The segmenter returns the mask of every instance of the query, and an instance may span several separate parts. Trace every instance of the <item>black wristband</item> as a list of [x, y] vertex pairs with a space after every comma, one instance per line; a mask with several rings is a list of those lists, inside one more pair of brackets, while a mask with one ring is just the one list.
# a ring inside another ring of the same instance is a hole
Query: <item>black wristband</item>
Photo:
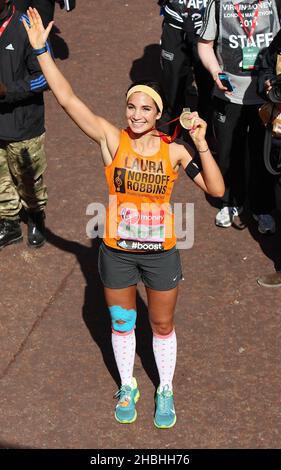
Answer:
[[201, 171], [201, 169], [199, 165], [193, 160], [191, 160], [188, 164], [185, 169], [186, 174], [193, 180]]
[[37, 49], [33, 49], [33, 53], [37, 56], [38, 56], [46, 52], [48, 52], [48, 49], [46, 45], [44, 47]]

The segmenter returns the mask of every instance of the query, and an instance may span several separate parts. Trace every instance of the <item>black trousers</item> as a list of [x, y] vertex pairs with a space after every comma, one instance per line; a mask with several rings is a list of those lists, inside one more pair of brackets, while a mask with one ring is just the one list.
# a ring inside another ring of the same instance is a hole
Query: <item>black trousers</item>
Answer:
[[17, 10], [24, 12], [31, 6], [37, 9], [42, 19], [42, 21], [45, 27], [49, 24], [49, 22], [53, 20], [54, 16], [55, 4], [55, 0], [12, 0], [15, 5]]
[[224, 178], [226, 189], [225, 193], [222, 199], [222, 206], [240, 206], [245, 204], [246, 196], [246, 185], [248, 188], [248, 194], [250, 208], [253, 213], [260, 214], [270, 213], [274, 206], [274, 183], [272, 175], [266, 170], [263, 157], [263, 149], [265, 129], [258, 114], [259, 105], [246, 105], [234, 104], [214, 97], [214, 125], [215, 133], [218, 143], [218, 151], [217, 162]]
[[190, 35], [184, 31], [173, 27], [164, 21], [162, 30], [161, 43], [161, 55], [162, 83], [168, 107], [166, 121], [178, 116], [184, 107], [190, 107], [193, 111], [194, 93], [192, 86], [195, 77], [196, 84], [198, 89], [198, 99], [196, 104], [199, 114], [209, 125], [209, 130], [211, 130], [212, 107], [211, 97], [213, 86], [213, 81], [210, 75], [203, 66], [199, 58], [197, 51], [197, 39], [195, 35], [191, 33]]

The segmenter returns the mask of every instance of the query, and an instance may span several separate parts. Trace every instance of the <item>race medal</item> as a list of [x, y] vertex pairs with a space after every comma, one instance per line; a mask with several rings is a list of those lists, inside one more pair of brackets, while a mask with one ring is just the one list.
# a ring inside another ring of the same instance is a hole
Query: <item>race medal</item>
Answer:
[[[193, 117], [193, 119], [189, 119], [189, 117], [191, 113], [190, 108], [183, 108], [183, 110], [179, 118], [180, 123], [182, 127], [186, 129], [191, 129], [189, 128], [193, 127], [196, 116]], [[198, 113], [195, 114], [198, 116]]]
[[243, 49], [242, 47], [242, 52], [243, 56], [242, 65], [243, 70], [248, 70], [255, 69], [255, 66], [257, 58], [259, 54], [259, 48], [257, 47], [244, 47]]

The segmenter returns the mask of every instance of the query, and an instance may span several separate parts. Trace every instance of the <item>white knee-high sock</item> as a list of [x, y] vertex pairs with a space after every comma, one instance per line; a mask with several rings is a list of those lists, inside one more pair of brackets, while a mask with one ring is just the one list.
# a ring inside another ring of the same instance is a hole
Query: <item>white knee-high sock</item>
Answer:
[[119, 333], [112, 329], [112, 343], [114, 354], [121, 380], [122, 385], [127, 385], [132, 386], [132, 382], [136, 344], [135, 331], [134, 329], [128, 333]]
[[160, 392], [166, 384], [168, 385], [170, 390], [172, 390], [172, 382], [174, 374], [176, 364], [177, 348], [177, 342], [175, 330], [173, 330], [169, 335], [165, 336], [161, 336], [154, 333], [153, 336], [153, 350], [158, 371], [160, 379]]

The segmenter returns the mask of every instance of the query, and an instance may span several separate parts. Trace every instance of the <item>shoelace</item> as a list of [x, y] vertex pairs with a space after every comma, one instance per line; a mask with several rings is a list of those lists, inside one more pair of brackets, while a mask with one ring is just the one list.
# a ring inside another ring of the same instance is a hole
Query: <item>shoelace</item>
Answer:
[[161, 415], [162, 414], [168, 414], [170, 410], [170, 408], [172, 407], [168, 406], [169, 398], [172, 398], [172, 392], [165, 386], [161, 392], [160, 393], [159, 407]]
[[130, 395], [131, 389], [130, 387], [126, 385], [122, 385], [120, 389], [115, 393], [114, 398], [118, 398], [118, 402], [123, 403], [121, 402], [128, 401], [129, 403], [130, 399]]

